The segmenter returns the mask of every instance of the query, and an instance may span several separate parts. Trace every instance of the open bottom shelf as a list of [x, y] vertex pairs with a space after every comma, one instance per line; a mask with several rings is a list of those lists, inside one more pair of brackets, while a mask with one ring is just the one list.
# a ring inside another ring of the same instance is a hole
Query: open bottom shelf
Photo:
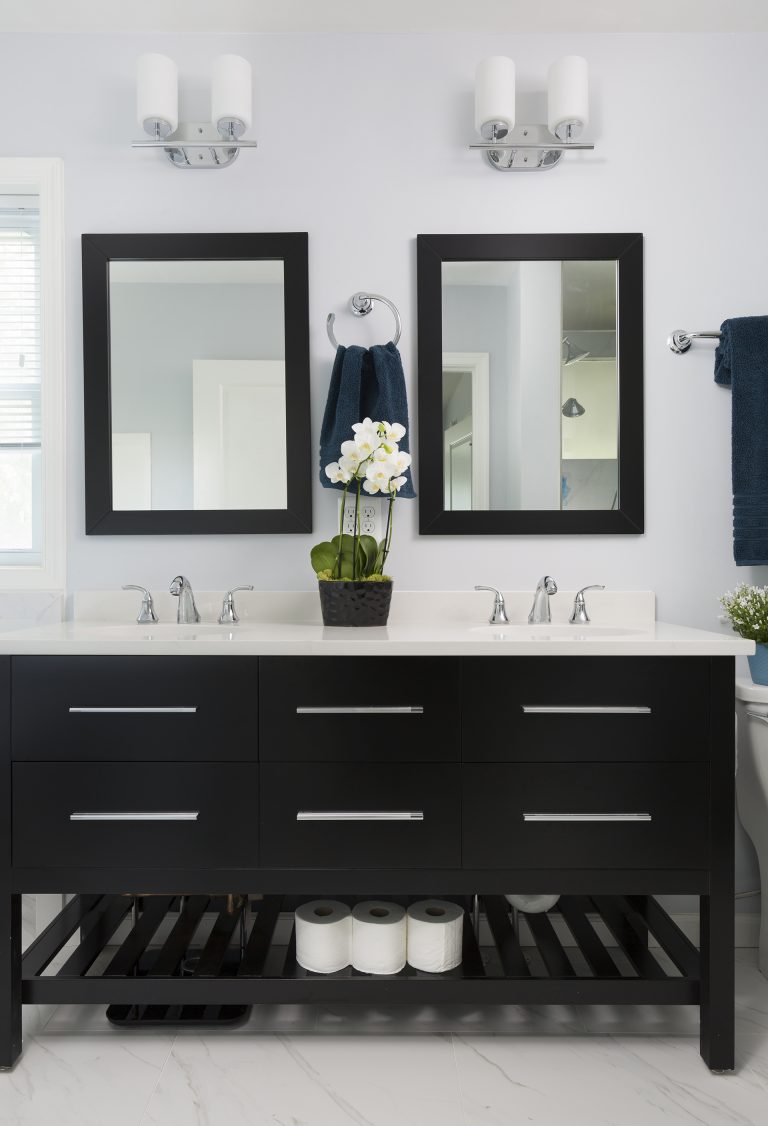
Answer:
[[[22, 958], [22, 1002], [108, 1004], [121, 1022], [136, 1023], [136, 1017], [154, 1021], [220, 1023], [222, 1005], [225, 1018], [243, 1019], [225, 1009], [257, 1003], [317, 1003], [620, 1004], [695, 1004], [699, 1003], [699, 953], [652, 896], [563, 896], [549, 913], [525, 916], [527, 937], [522, 945], [513, 914], [503, 896], [480, 896], [478, 904], [488, 944], [481, 946], [473, 928], [472, 897], [444, 895], [465, 907], [462, 964], [446, 974], [429, 974], [408, 967], [394, 976], [366, 975], [348, 968], [331, 975], [318, 975], [300, 968], [295, 957], [295, 929], [280, 924], [280, 916], [311, 896], [248, 898], [230, 908], [207, 896], [154, 896], [143, 899], [139, 910], [131, 897], [120, 895], [76, 895]], [[365, 897], [337, 897], [351, 904]], [[412, 896], [398, 901], [406, 904], [422, 897]]]

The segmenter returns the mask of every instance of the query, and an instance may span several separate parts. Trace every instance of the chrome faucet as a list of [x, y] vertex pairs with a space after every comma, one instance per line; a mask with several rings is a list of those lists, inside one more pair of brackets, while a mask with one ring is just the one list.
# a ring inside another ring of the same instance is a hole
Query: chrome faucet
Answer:
[[491, 592], [495, 594], [493, 609], [491, 616], [489, 619], [489, 624], [506, 624], [509, 620], [506, 613], [505, 602], [502, 593], [497, 589], [493, 587], [476, 585], [474, 589], [478, 591], [482, 590]]
[[177, 575], [172, 581], [169, 588], [170, 593], [179, 598], [177, 617], [177, 624], [192, 624], [200, 622], [200, 616], [196, 606], [192, 589], [188, 579], [181, 575]]
[[550, 576], [543, 576], [537, 584], [532, 607], [528, 617], [528, 624], [547, 624], [551, 622], [551, 613], [549, 601], [549, 596], [557, 593], [557, 586], [555, 580]]
[[140, 608], [136, 620], [138, 624], [152, 623], [156, 623], [158, 619], [155, 612], [152, 596], [149, 590], [141, 586], [132, 584], [127, 584], [122, 587], [123, 590], [135, 590], [141, 592], [143, 596]]
[[577, 593], [575, 597], [572, 613], [568, 621], [572, 624], [578, 624], [589, 623], [590, 619], [587, 613], [584, 595], [585, 591], [594, 589], [605, 590], [604, 584], [593, 584], [582, 588]]
[[240, 591], [251, 591], [255, 588], [251, 584], [234, 588], [225, 594], [221, 612], [218, 619], [220, 625], [236, 623], [240, 620], [235, 608], [234, 594]]

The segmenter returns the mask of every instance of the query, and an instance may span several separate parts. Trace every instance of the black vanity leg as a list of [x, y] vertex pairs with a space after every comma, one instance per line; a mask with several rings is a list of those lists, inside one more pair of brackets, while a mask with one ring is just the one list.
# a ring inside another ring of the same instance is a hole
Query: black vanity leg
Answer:
[[702, 896], [700, 900], [701, 940], [700, 1052], [705, 1062], [712, 1071], [732, 1071], [735, 1065], [734, 1016], [734, 902], [732, 892], [729, 896], [718, 895]]
[[734, 830], [735, 808], [734, 667], [733, 658], [712, 658], [710, 662], [711, 685], [710, 702], [711, 809], [710, 826], [711, 840], [710, 895], [700, 897], [700, 955], [701, 961], [700, 1050], [705, 1063], [714, 1071], [731, 1071], [735, 1065], [734, 1020], [735, 971], [734, 966], [735, 929], [735, 845]]
[[22, 1044], [21, 997], [21, 898], [19, 894], [2, 893], [0, 897], [0, 1069], [11, 1069], [21, 1053]]

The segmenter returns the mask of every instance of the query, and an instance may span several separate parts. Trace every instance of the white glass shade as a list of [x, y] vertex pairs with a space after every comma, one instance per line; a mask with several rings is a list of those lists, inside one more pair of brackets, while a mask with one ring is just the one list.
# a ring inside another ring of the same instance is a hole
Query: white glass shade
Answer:
[[175, 131], [178, 125], [178, 73], [176, 63], [164, 54], [150, 53], [139, 56], [137, 67], [137, 114], [139, 125], [149, 133], [154, 134], [157, 123], [162, 137]]
[[578, 136], [589, 119], [588, 78], [588, 63], [582, 56], [565, 56], [549, 67], [548, 88], [548, 127], [550, 132], [561, 140], [570, 140]]
[[251, 64], [239, 55], [225, 54], [214, 59], [212, 73], [211, 113], [212, 121], [220, 130], [227, 128], [231, 122], [241, 124], [243, 128], [235, 131], [239, 133], [250, 127], [252, 118]]
[[503, 56], [492, 56], [481, 61], [476, 68], [475, 93], [475, 129], [488, 140], [491, 136], [489, 123], [500, 122], [504, 131], [497, 130], [496, 137], [500, 139], [515, 127], [515, 64], [510, 58]]

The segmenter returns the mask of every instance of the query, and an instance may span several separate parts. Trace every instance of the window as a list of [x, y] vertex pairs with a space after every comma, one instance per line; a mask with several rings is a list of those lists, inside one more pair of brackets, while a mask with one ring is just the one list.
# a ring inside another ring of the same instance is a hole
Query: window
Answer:
[[0, 589], [58, 589], [64, 586], [63, 353], [63, 272], [60, 161], [52, 159], [0, 159]]

